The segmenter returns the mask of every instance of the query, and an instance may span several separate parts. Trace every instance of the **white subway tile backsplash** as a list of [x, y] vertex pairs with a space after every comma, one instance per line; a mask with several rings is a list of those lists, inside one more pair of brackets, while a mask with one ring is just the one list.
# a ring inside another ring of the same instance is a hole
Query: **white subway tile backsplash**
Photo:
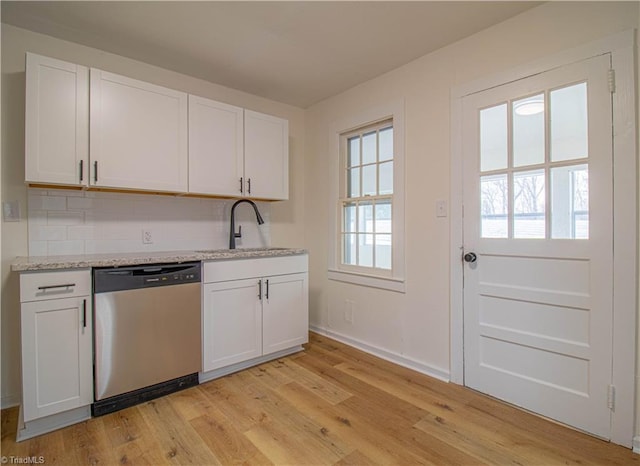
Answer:
[[[230, 209], [234, 200], [205, 199], [156, 195], [56, 190], [29, 189], [28, 221], [29, 225], [29, 255], [55, 255], [180, 250], [221, 249], [228, 247]], [[259, 209], [265, 221], [264, 225], [258, 227], [253, 210], [250, 205], [240, 205], [236, 211], [237, 225], [242, 225], [243, 238], [237, 242], [239, 247], [261, 247], [270, 245], [269, 219], [270, 215], [269, 203], [258, 203]], [[153, 244], [144, 244], [142, 240], [142, 229], [150, 229], [153, 234]]]
[[70, 212], [66, 211], [62, 212], [58, 211], [49, 211], [47, 215], [47, 225], [62, 225], [66, 226], [73, 225], [79, 225], [84, 223], [84, 213], [80, 212]]
[[64, 241], [47, 241], [48, 248], [47, 255], [52, 256], [61, 255], [85, 254], [85, 242], [81, 240], [68, 240]]

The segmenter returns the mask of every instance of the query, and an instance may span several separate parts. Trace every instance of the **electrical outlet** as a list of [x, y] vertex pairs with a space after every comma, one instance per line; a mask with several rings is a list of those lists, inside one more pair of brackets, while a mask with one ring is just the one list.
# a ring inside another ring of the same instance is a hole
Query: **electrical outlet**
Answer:
[[143, 229], [142, 232], [142, 240], [143, 244], [153, 244], [153, 235], [152, 230], [147, 229]]
[[344, 315], [344, 320], [348, 323], [353, 324], [354, 302], [350, 300], [345, 300]]

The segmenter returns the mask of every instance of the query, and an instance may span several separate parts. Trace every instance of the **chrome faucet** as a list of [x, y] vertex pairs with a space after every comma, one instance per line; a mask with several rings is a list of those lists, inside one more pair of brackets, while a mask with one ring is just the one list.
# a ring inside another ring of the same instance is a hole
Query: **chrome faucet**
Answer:
[[241, 199], [234, 203], [231, 209], [230, 228], [230, 232], [229, 249], [236, 249], [236, 238], [241, 238], [241, 226], [240, 224], [238, 233], [235, 232], [235, 209], [238, 204], [245, 202], [251, 204], [254, 210], [256, 215], [257, 223], [260, 225], [264, 223], [264, 221], [256, 205], [253, 201], [246, 199]]

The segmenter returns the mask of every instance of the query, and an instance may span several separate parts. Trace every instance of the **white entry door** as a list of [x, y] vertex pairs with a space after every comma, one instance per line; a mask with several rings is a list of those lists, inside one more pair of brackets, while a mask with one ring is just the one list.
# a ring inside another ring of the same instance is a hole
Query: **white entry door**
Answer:
[[612, 224], [612, 108], [608, 80], [611, 56], [604, 55], [467, 96], [463, 99], [464, 201], [464, 385], [604, 438], [610, 438], [611, 416], [609, 401], [612, 396]]

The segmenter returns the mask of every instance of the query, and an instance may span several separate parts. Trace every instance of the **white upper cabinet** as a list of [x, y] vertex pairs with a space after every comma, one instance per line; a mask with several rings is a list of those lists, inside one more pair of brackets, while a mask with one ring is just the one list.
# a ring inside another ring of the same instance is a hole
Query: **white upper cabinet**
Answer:
[[288, 200], [288, 120], [248, 110], [244, 111], [244, 148], [245, 152], [244, 163], [245, 185], [245, 195], [252, 198], [278, 200]]
[[243, 109], [197, 96], [189, 95], [189, 193], [199, 194], [233, 196], [242, 196], [243, 159], [244, 153]]
[[89, 85], [88, 68], [74, 64], [33, 54], [27, 52], [26, 59], [25, 143], [25, 181], [29, 183], [43, 183], [73, 186], [86, 186], [88, 178], [89, 130]]
[[189, 192], [202, 194], [274, 200], [288, 200], [288, 121], [280, 118], [221, 103], [195, 96], [189, 96]]
[[173, 192], [186, 192], [188, 176], [188, 98], [186, 93], [169, 89], [91, 68], [90, 91], [91, 104], [90, 117], [91, 186]]

